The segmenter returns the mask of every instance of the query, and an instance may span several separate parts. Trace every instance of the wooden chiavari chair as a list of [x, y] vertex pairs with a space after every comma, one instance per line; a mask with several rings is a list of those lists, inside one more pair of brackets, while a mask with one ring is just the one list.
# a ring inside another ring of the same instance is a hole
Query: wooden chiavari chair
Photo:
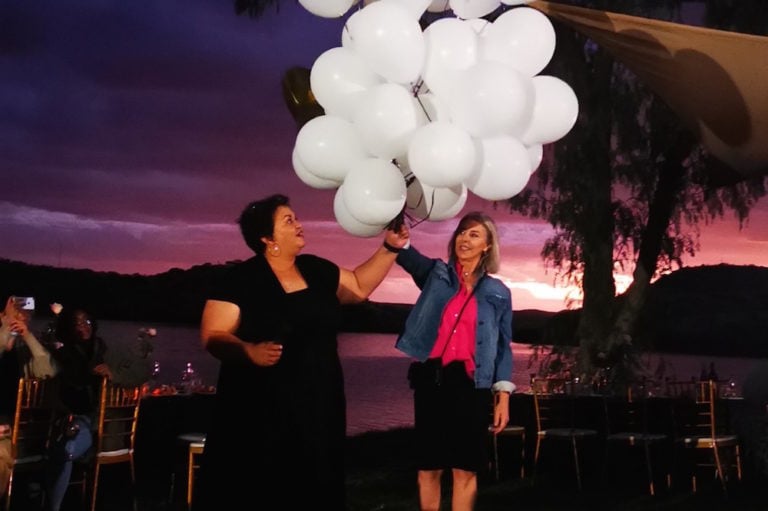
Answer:
[[[654, 430], [650, 427], [648, 400], [647, 396], [643, 395], [642, 389], [627, 386], [624, 395], [604, 398], [606, 422], [606, 451], [603, 469], [604, 473], [616, 465], [611, 464], [611, 454], [619, 449], [626, 450], [638, 450], [642, 452], [648, 487], [649, 495], [656, 496], [656, 473], [652, 451], [666, 445], [671, 448], [671, 438], [668, 433]], [[669, 471], [667, 470], [664, 479], [668, 485], [669, 479]]]
[[48, 400], [51, 379], [26, 378], [22, 377], [18, 382], [15, 410], [11, 433], [11, 453], [13, 460], [6, 496], [5, 509], [10, 511], [14, 484], [14, 477], [21, 472], [28, 473], [36, 472], [43, 473], [47, 460], [48, 448], [54, 421], [53, 409]]
[[137, 503], [135, 497], [135, 475], [134, 452], [136, 429], [142, 392], [140, 386], [121, 386], [113, 383], [104, 376], [100, 388], [100, 398], [96, 428], [95, 448], [92, 459], [92, 474], [91, 511], [95, 511], [98, 489], [100, 472], [103, 465], [129, 463], [132, 488], [134, 492], [133, 507], [137, 510]]
[[[726, 414], [725, 403], [719, 396], [718, 382], [711, 380], [696, 382], [695, 400], [678, 400], [675, 405], [675, 419], [677, 431], [676, 441], [683, 452], [696, 457], [693, 461], [690, 475], [693, 492], [697, 491], [697, 473], [702, 468], [714, 469], [714, 475], [718, 480], [726, 494], [730, 470], [735, 468], [737, 480], [741, 480], [742, 474], [740, 446], [738, 436], [731, 433]], [[709, 454], [705, 460], [697, 455], [702, 452]]]
[[577, 427], [575, 419], [575, 398], [564, 394], [568, 380], [549, 378], [533, 378], [532, 385], [537, 432], [534, 459], [534, 481], [536, 476], [543, 444], [547, 440], [569, 442], [573, 460], [578, 491], [582, 490], [582, 478], [579, 451], [579, 445], [588, 439], [596, 439], [598, 434], [596, 429]]

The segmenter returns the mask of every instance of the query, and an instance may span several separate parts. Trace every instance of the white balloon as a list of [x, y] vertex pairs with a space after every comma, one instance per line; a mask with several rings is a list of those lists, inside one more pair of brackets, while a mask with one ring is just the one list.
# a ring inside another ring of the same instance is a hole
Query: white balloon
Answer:
[[424, 64], [426, 50], [422, 31], [419, 24], [404, 7], [396, 3], [378, 1], [368, 5], [354, 14], [354, 22], [346, 24], [353, 47], [372, 69], [389, 81], [403, 84], [417, 81]]
[[464, 129], [475, 138], [506, 135], [518, 135], [528, 126], [533, 112], [534, 90], [531, 78], [499, 62], [481, 61], [461, 74], [449, 99], [452, 121]]
[[404, 7], [410, 14], [414, 19], [419, 20], [426, 10], [431, 3], [432, 0], [378, 0], [384, 2], [389, 2], [396, 3]]
[[359, 105], [354, 115], [353, 123], [360, 135], [365, 149], [372, 155], [390, 160], [406, 153], [410, 139], [415, 129], [423, 123], [423, 118], [417, 111], [413, 98], [405, 88], [399, 85], [391, 83], [384, 83], [373, 87], [365, 94], [364, 99]]
[[484, 199], [494, 201], [509, 199], [519, 193], [526, 185], [529, 179], [531, 166], [530, 157], [525, 146], [519, 140], [509, 136], [482, 139], [477, 141], [478, 149], [477, 163], [471, 175], [465, 182], [471, 192]]
[[348, 17], [346, 21], [342, 30], [341, 39], [341, 45], [346, 48], [354, 50], [354, 44], [351, 37], [352, 28], [356, 22], [358, 16], [361, 10], [357, 10]]
[[508, 11], [498, 17], [485, 31], [485, 35], [481, 40], [481, 55], [483, 59], [501, 62], [514, 68], [531, 77], [542, 71], [550, 61], [554, 53], [556, 40], [554, 28], [547, 16], [535, 9], [528, 7], [520, 7]]
[[343, 183], [340, 181], [330, 180], [321, 178], [316, 176], [307, 170], [306, 167], [300, 159], [296, 147], [293, 148], [292, 155], [292, 165], [296, 174], [303, 183], [313, 188], [320, 189], [329, 189], [336, 188]]
[[526, 145], [550, 143], [560, 139], [568, 133], [574, 125], [578, 117], [579, 107], [577, 98], [572, 88], [565, 82], [557, 77], [545, 75], [539, 75], [532, 79], [535, 91], [535, 100], [533, 106], [533, 114], [529, 124], [520, 137]]
[[407, 159], [413, 174], [424, 184], [434, 187], [451, 187], [462, 183], [472, 171], [475, 161], [475, 146], [468, 133], [454, 124], [442, 121], [436, 121], [419, 128], [413, 134], [408, 150]]
[[540, 165], [543, 159], [543, 144], [534, 144], [527, 147], [527, 151], [529, 155], [531, 163], [531, 167], [530, 172], [532, 173], [536, 171]]
[[338, 116], [351, 121], [355, 111], [365, 92], [372, 87], [383, 82], [382, 78], [371, 70], [359, 55], [349, 48], [336, 47], [323, 52], [315, 61], [310, 72], [310, 88], [317, 101], [323, 108], [326, 114]]
[[299, 158], [309, 172], [320, 178], [337, 181], [343, 181], [350, 168], [351, 163], [366, 156], [359, 134], [350, 122], [335, 116], [322, 115], [309, 120], [298, 132], [295, 145]]
[[307, 11], [318, 16], [328, 18], [338, 18], [345, 14], [355, 2], [355, 0], [299, 0], [299, 2]]
[[505, 5], [513, 6], [518, 5], [523, 5], [529, 3], [533, 0], [501, 0], [501, 3]]
[[421, 183], [417, 178], [407, 188], [406, 210], [415, 217], [432, 221], [442, 221], [453, 217], [460, 212], [466, 202], [468, 193], [467, 188], [463, 183], [450, 187], [435, 188]]
[[451, 8], [456, 16], [463, 19], [470, 19], [482, 17], [496, 10], [501, 4], [500, 0], [450, 0], [449, 3]]
[[422, 77], [431, 92], [441, 96], [448, 97], [460, 71], [468, 69], [476, 63], [478, 54], [478, 46], [477, 37], [471, 26], [456, 18], [442, 18], [430, 24], [424, 31], [424, 38], [427, 51]]
[[367, 158], [355, 162], [346, 177], [343, 184], [343, 200], [347, 210], [354, 218], [360, 222], [373, 225], [387, 224], [401, 212], [406, 200], [406, 185], [399, 168], [389, 161], [377, 158]]
[[344, 204], [343, 197], [343, 184], [335, 193], [333, 203], [334, 215], [339, 225], [346, 231], [354, 236], [363, 237], [372, 237], [377, 235], [382, 232], [386, 225], [374, 225], [366, 224], [355, 219], [349, 212]]

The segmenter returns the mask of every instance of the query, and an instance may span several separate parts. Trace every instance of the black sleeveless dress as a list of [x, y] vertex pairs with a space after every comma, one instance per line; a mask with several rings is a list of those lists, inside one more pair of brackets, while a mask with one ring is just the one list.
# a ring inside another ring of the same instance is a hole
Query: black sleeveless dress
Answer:
[[320, 509], [345, 510], [344, 469], [343, 451], [346, 425], [343, 377], [337, 349], [337, 333], [340, 311], [336, 292], [339, 280], [339, 268], [331, 262], [311, 255], [300, 255], [295, 262], [309, 287], [298, 292], [286, 293], [262, 256], [257, 256], [235, 266], [208, 298], [236, 303], [241, 309], [241, 323], [236, 334], [247, 343], [279, 339], [283, 344], [283, 353], [280, 361], [273, 367], [221, 364], [212, 425], [207, 437], [200, 473], [200, 484], [196, 486], [195, 509]]

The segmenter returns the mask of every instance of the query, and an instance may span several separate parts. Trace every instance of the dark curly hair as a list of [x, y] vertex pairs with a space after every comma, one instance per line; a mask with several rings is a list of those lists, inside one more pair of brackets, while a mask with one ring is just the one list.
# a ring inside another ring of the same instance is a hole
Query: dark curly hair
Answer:
[[238, 220], [242, 236], [247, 245], [256, 255], [264, 255], [266, 246], [261, 237], [272, 238], [274, 231], [274, 219], [276, 210], [281, 206], [289, 206], [289, 198], [281, 194], [275, 194], [263, 199], [249, 203], [242, 212]]

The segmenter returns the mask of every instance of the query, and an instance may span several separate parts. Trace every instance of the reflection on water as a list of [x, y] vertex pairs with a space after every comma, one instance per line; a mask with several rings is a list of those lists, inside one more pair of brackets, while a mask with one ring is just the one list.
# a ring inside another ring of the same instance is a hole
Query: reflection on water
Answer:
[[[339, 350], [345, 375], [348, 417], [348, 435], [369, 431], [411, 426], [413, 422], [412, 397], [406, 378], [406, 374], [410, 359], [394, 348], [396, 334], [343, 333], [339, 337]], [[188, 361], [205, 384], [216, 384], [219, 363], [202, 348], [198, 330], [195, 326], [111, 321], [100, 321], [99, 333], [109, 345], [117, 347], [125, 346], [135, 340], [140, 327], [155, 327], [158, 335], [153, 340], [154, 349], [150, 357], [159, 363], [158, 384], [171, 384], [179, 382]], [[642, 361], [652, 374], [662, 366], [665, 375], [674, 380], [681, 379], [698, 378], [702, 367], [714, 362], [721, 379], [734, 378], [738, 387], [756, 364], [765, 363], [764, 359], [755, 359], [664, 354], [650, 354]], [[513, 343], [513, 371], [512, 380], [522, 393], [529, 389], [530, 373], [536, 369], [528, 366], [532, 351], [529, 345]], [[45, 322], [37, 319], [33, 321], [33, 331], [38, 332], [45, 328]]]
[[[197, 328], [195, 326], [98, 320], [98, 335], [104, 339], [109, 349], [126, 349], [137, 339], [139, 329], [151, 327], [157, 329], [157, 335], [150, 341], [154, 348], [149, 357], [158, 363], [159, 369], [157, 380], [158, 384], [172, 384], [180, 381], [188, 361], [205, 383], [215, 383], [218, 370], [218, 362], [203, 349]], [[46, 321], [35, 317], [32, 322], [33, 331], [40, 332], [46, 328]]]

